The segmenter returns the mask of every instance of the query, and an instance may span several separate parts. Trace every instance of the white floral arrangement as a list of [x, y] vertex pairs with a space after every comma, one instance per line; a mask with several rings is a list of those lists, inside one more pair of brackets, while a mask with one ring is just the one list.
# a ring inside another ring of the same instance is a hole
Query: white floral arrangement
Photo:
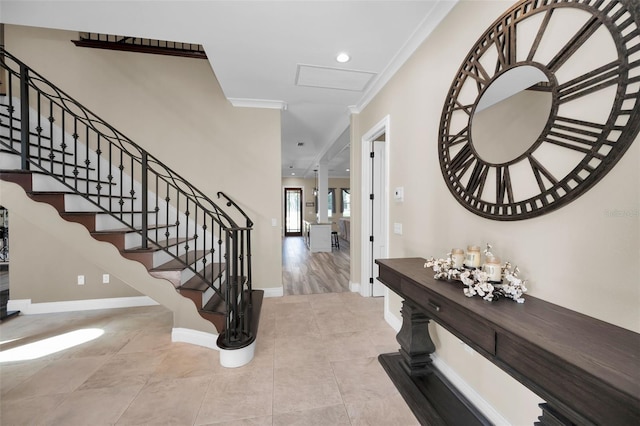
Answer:
[[[496, 300], [503, 297], [511, 299], [519, 303], [524, 303], [523, 295], [527, 292], [526, 281], [519, 277], [519, 267], [513, 267], [508, 261], [501, 265], [501, 283], [493, 283], [489, 281], [487, 273], [479, 269], [457, 269], [453, 267], [454, 264], [451, 253], [448, 253], [447, 259], [438, 259], [432, 258], [428, 259], [424, 266], [426, 268], [432, 268], [435, 273], [434, 279], [460, 280], [465, 286], [464, 293], [467, 297], [479, 296], [488, 301]], [[491, 245], [487, 244], [486, 248], [484, 252], [487, 258], [494, 256], [490, 251]]]

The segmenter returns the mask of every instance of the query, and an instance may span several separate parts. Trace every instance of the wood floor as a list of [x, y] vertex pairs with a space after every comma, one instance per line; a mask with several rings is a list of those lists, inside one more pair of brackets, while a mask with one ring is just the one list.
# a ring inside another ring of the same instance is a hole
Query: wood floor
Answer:
[[335, 249], [331, 252], [311, 253], [306, 246], [302, 237], [285, 237], [282, 244], [283, 276], [284, 295], [292, 295], [349, 292], [350, 266], [350, 247], [346, 241], [340, 239], [340, 250]]

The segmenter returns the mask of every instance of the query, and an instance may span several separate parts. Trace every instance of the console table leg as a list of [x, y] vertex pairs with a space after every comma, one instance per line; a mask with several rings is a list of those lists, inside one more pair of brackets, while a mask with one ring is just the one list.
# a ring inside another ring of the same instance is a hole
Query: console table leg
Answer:
[[403, 361], [402, 365], [409, 375], [414, 377], [426, 375], [432, 373], [430, 354], [435, 351], [435, 346], [432, 341], [429, 334], [428, 326], [430, 318], [409, 302], [404, 300], [401, 311], [403, 322], [401, 329], [395, 338], [401, 346], [400, 353], [403, 357]]

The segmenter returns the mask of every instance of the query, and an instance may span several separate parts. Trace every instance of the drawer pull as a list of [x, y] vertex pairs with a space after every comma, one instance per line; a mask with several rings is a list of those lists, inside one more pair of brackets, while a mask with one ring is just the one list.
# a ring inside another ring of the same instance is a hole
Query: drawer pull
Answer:
[[429, 301], [428, 303], [429, 307], [430, 307], [437, 312], [439, 312], [441, 308], [440, 307], [440, 306], [433, 302]]

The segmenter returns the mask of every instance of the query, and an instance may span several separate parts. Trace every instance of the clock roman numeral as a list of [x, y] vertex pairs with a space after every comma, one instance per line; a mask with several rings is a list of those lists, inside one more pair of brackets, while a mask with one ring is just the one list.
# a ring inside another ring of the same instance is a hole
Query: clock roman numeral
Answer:
[[476, 83], [476, 87], [479, 93], [483, 90], [491, 79], [491, 78], [486, 71], [482, 65], [478, 61], [473, 61], [469, 66], [465, 67], [462, 71], [463, 74], [467, 76], [472, 78]]
[[496, 202], [498, 205], [505, 204], [505, 195], [509, 204], [513, 204], [514, 202], [512, 187], [509, 170], [508, 166], [497, 166], [496, 169]]
[[505, 28], [504, 32], [497, 37], [495, 43], [498, 53], [498, 59], [496, 65], [496, 73], [516, 63], [517, 62], [516, 55], [516, 29], [515, 25], [510, 25]]
[[603, 23], [595, 16], [594, 16], [566, 43], [553, 59], [549, 62], [547, 66], [551, 71], [555, 73], [584, 43], [588, 40], [590, 36], [594, 34]]
[[452, 107], [452, 112], [458, 111], [460, 110], [464, 111], [467, 115], [471, 116], [471, 110], [473, 106], [473, 104], [466, 105], [462, 105], [459, 101], [456, 100], [455, 105], [456, 105], [453, 109]]
[[613, 62], [593, 70], [565, 83], [558, 86], [558, 98], [560, 103], [564, 103], [604, 88], [618, 83], [622, 70], [619, 60]]
[[558, 183], [557, 179], [540, 163], [536, 160], [533, 156], [529, 155], [528, 158], [534, 175], [541, 192], [547, 191], [543, 178], [545, 178], [554, 186]]
[[546, 12], [540, 27], [539, 28], [531, 48], [527, 57], [527, 61], [533, 61], [535, 54], [546, 29], [551, 18], [552, 14], [555, 9], [551, 8]]
[[449, 169], [450, 169], [451, 173], [455, 174], [459, 176], [465, 173], [471, 165], [476, 159], [469, 143], [466, 143], [458, 153], [454, 157], [451, 161]]
[[448, 135], [447, 138], [447, 144], [449, 147], [462, 143], [468, 142], [468, 126], [464, 128], [461, 131], [454, 135]]
[[[600, 155], [595, 152], [600, 148], [599, 137], [606, 126], [596, 123], [579, 120], [560, 117], [556, 117], [554, 124], [548, 132], [547, 135], [543, 140], [546, 142], [577, 151], [586, 154], [591, 154], [601, 159]], [[606, 140], [602, 143], [612, 144]]]
[[471, 194], [477, 197], [481, 196], [483, 192], [485, 183], [489, 169], [489, 166], [483, 162], [477, 161], [475, 165], [468, 183], [466, 187], [466, 191]]

